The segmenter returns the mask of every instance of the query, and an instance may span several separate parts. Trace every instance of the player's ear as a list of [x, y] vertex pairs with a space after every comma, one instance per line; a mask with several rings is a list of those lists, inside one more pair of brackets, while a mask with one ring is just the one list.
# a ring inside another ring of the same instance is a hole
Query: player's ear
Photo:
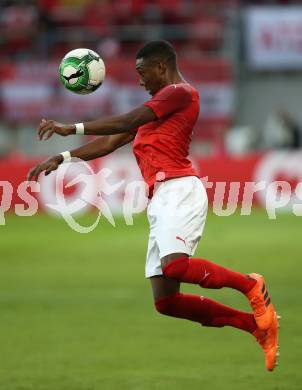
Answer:
[[159, 62], [158, 64], [158, 68], [159, 72], [161, 75], [165, 74], [167, 69], [167, 65], [163, 62]]

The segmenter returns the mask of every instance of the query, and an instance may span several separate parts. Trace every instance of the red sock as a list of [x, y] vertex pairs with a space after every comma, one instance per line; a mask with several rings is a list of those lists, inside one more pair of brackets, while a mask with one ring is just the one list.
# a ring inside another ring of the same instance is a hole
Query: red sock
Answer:
[[174, 317], [187, 319], [193, 321], [198, 322], [205, 326], [217, 327], [230, 326], [247, 331], [247, 332], [252, 333], [256, 330], [257, 326], [253, 315], [248, 313], [242, 312], [226, 306], [205, 297], [194, 295], [177, 293], [177, 294], [157, 300], [155, 304], [157, 311], [163, 314]]
[[204, 259], [198, 259], [185, 257], [181, 257], [172, 261], [163, 268], [164, 275], [170, 278], [176, 279], [182, 282], [197, 284], [206, 288], [218, 289], [224, 287], [232, 288], [240, 291], [245, 294], [255, 285], [256, 281], [247, 275], [232, 271], [228, 269]]

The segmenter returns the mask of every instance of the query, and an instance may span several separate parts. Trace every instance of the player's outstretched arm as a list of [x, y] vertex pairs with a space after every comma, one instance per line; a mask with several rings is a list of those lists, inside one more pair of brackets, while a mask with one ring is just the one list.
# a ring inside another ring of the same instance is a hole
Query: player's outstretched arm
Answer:
[[[115, 150], [124, 145], [131, 142], [134, 138], [134, 134], [124, 133], [104, 137], [96, 139], [78, 148], [71, 151], [70, 152], [71, 157], [76, 157], [86, 161], [92, 160], [96, 158], [105, 156], [111, 153]], [[28, 174], [27, 179], [28, 181], [32, 180], [37, 181], [39, 176], [41, 172], [45, 171], [45, 175], [47, 175], [58, 168], [58, 167], [63, 161], [63, 156], [60, 154], [52, 157], [31, 169]]]
[[137, 128], [149, 122], [151, 122], [157, 119], [155, 113], [148, 107], [143, 105], [125, 114], [116, 116], [115, 116], [84, 123], [85, 134], [92, 135], [101, 135], [123, 133], [128, 133]]
[[[84, 129], [84, 133], [87, 135], [110, 135], [124, 133], [128, 133], [142, 125], [157, 119], [155, 113], [148, 107], [143, 105], [125, 114], [107, 117], [93, 121], [83, 123]], [[38, 135], [40, 140], [47, 140], [55, 133], [63, 136], [67, 136], [72, 134], [76, 134], [76, 124], [70, 125], [62, 124], [56, 121], [43, 119], [38, 128]]]

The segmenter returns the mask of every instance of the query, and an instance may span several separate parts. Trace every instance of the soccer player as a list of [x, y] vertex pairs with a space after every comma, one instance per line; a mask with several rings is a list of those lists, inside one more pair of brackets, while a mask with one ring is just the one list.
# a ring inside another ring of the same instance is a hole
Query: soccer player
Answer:
[[[193, 128], [199, 114], [199, 96], [197, 90], [185, 81], [178, 69], [176, 53], [171, 44], [165, 41], [151, 41], [139, 50], [136, 56], [136, 69], [139, 75], [141, 85], [151, 94], [152, 98], [139, 107], [125, 114], [107, 117], [88, 122], [69, 125], [43, 119], [38, 128], [39, 140], [48, 139], [55, 133], [62, 136], [73, 134], [82, 134], [103, 136], [74, 150], [61, 153], [38, 165], [29, 172], [28, 179], [37, 180], [42, 170], [47, 175], [58, 168], [63, 161], [69, 161], [72, 156], [86, 161], [107, 155], [120, 147], [133, 141], [133, 151], [144, 179], [148, 186], [150, 200], [147, 211], [150, 228], [146, 265], [146, 277], [150, 278], [156, 310], [165, 315], [191, 320], [206, 326], [218, 327], [231, 326], [245, 331], [253, 335], [264, 351], [266, 367], [271, 372], [277, 364], [278, 346], [278, 319], [267, 290], [264, 279], [260, 274], [246, 275], [236, 272], [204, 259], [192, 257], [203, 231], [207, 210], [207, 195], [202, 183], [188, 158], [189, 147]], [[244, 294], [252, 307], [253, 313], [239, 311], [202, 296], [180, 293], [180, 283], [188, 283], [197, 284], [204, 288], [218, 289], [225, 287], [234, 289]]]

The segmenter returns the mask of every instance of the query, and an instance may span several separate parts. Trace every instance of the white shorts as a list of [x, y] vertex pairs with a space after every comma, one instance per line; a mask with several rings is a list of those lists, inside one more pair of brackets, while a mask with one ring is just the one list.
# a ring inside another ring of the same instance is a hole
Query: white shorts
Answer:
[[184, 253], [192, 256], [194, 253], [202, 234], [204, 228], [207, 212], [208, 204], [207, 193], [200, 179], [194, 176], [189, 176], [168, 180], [159, 184], [147, 208], [147, 214], [150, 226], [150, 231], [147, 254], [145, 273], [147, 278], [158, 275], [162, 275], [162, 271], [160, 259], [170, 254], [177, 253]]

